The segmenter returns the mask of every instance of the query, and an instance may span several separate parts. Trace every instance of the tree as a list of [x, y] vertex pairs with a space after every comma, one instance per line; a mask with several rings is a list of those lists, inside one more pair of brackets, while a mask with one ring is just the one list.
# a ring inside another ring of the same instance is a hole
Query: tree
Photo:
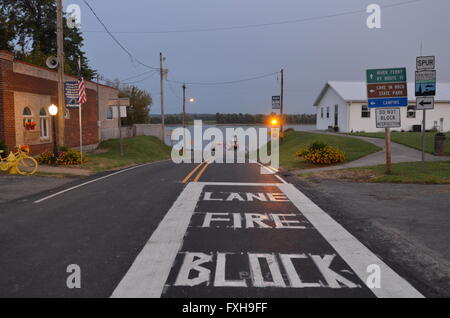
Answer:
[[119, 97], [124, 98], [130, 98], [130, 106], [128, 109], [127, 117], [122, 120], [123, 125], [142, 124], [146, 124], [150, 122], [150, 111], [153, 101], [150, 93], [135, 86], [122, 86], [120, 89]]
[[[44, 66], [47, 58], [52, 55], [56, 55], [57, 50], [56, 45], [56, 0], [0, 0], [0, 49], [13, 50], [17, 58], [37, 65]], [[75, 28], [71, 30], [67, 25], [65, 17], [63, 22], [65, 63], [65, 71], [70, 74], [74, 75], [78, 75], [78, 57], [81, 57], [82, 74], [86, 79], [91, 80], [97, 72], [89, 67], [88, 60], [85, 53], [82, 49], [84, 40], [80, 30]]]

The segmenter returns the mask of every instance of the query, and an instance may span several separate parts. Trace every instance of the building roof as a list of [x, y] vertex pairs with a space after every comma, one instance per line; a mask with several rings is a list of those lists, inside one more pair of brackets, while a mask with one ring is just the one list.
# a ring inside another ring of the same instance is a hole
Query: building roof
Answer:
[[[314, 106], [318, 106], [323, 97], [329, 88], [333, 89], [341, 98], [347, 102], [362, 102], [367, 101], [367, 82], [356, 82], [334, 81], [329, 81], [324, 87], [318, 97], [314, 103]], [[450, 102], [450, 83], [437, 83], [435, 101], [438, 102]], [[408, 86], [408, 100], [416, 102], [415, 91], [415, 83], [409, 81]]]

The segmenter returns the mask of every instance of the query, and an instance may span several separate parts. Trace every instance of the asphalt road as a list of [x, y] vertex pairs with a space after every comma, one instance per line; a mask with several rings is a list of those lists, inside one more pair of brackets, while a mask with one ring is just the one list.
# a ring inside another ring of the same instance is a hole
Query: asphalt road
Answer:
[[[275, 175], [261, 174], [262, 168], [257, 164], [175, 164], [165, 161], [75, 181], [55, 189], [4, 203], [0, 212], [0, 297], [266, 297], [421, 297], [420, 293], [410, 284], [337, 223], [293, 185]], [[75, 263], [81, 270], [81, 288], [68, 288], [66, 282], [70, 274], [66, 268]]]

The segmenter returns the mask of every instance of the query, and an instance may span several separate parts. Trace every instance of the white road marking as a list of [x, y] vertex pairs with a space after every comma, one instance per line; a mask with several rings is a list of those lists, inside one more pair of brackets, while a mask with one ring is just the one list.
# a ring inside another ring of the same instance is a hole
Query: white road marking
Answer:
[[255, 186], [268, 187], [270, 186], [277, 187], [283, 184], [278, 183], [244, 183], [226, 182], [198, 182], [198, 184], [212, 186]]
[[380, 266], [381, 270], [381, 289], [371, 289], [374, 294], [380, 298], [422, 298], [423, 296], [404, 279], [396, 273], [346, 230], [319, 207], [315, 204], [292, 184], [286, 185], [281, 185], [280, 188], [298, 209], [329, 243], [347, 263], [358, 276], [365, 282], [368, 275], [367, 268], [372, 264], [376, 264]]
[[203, 188], [203, 184], [197, 183], [189, 183], [174, 203], [130, 268], [117, 287], [114, 291], [111, 297], [116, 298], [153, 298], [160, 297], [176, 256], [182, 245], [184, 235], [188, 227], [191, 218], [201, 194]]
[[262, 168], [267, 170], [268, 171], [270, 172], [268, 173], [273, 175], [280, 180], [283, 184], [287, 184], [287, 182], [282, 178], [276, 174], [277, 172], [278, 174], [279, 170], [274, 168], [270, 166], [265, 166], [259, 162], [252, 161], [255, 163], [261, 166]]
[[66, 189], [53, 194], [32, 202], [36, 204], [47, 200], [63, 194], [79, 188], [98, 181], [103, 180], [110, 177], [142, 167], [147, 166], [153, 164], [164, 162], [165, 161], [159, 161], [157, 162], [153, 162], [140, 165], [132, 167], [112, 173], [105, 176], [94, 179], [75, 186]]

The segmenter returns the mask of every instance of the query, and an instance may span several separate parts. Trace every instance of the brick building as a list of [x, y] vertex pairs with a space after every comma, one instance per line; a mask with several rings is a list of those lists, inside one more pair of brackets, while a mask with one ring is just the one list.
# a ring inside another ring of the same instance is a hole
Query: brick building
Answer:
[[[33, 155], [52, 149], [53, 141], [53, 130], [51, 117], [48, 113], [48, 106], [52, 104], [58, 105], [57, 78], [57, 72], [14, 59], [14, 55], [6, 51], [0, 51], [0, 140], [4, 140], [11, 150], [19, 144], [29, 144]], [[82, 108], [83, 146], [87, 148], [95, 148], [101, 140], [101, 127], [118, 128], [118, 120], [107, 117], [108, 109], [108, 99], [117, 98], [119, 92], [114, 88], [103, 85], [98, 85], [94, 82], [86, 81], [87, 102]], [[65, 115], [65, 146], [79, 148], [79, 121], [78, 108], [66, 108]], [[74, 81], [78, 78], [65, 74], [65, 81]], [[31, 129], [32, 123], [36, 124], [35, 128]]]

